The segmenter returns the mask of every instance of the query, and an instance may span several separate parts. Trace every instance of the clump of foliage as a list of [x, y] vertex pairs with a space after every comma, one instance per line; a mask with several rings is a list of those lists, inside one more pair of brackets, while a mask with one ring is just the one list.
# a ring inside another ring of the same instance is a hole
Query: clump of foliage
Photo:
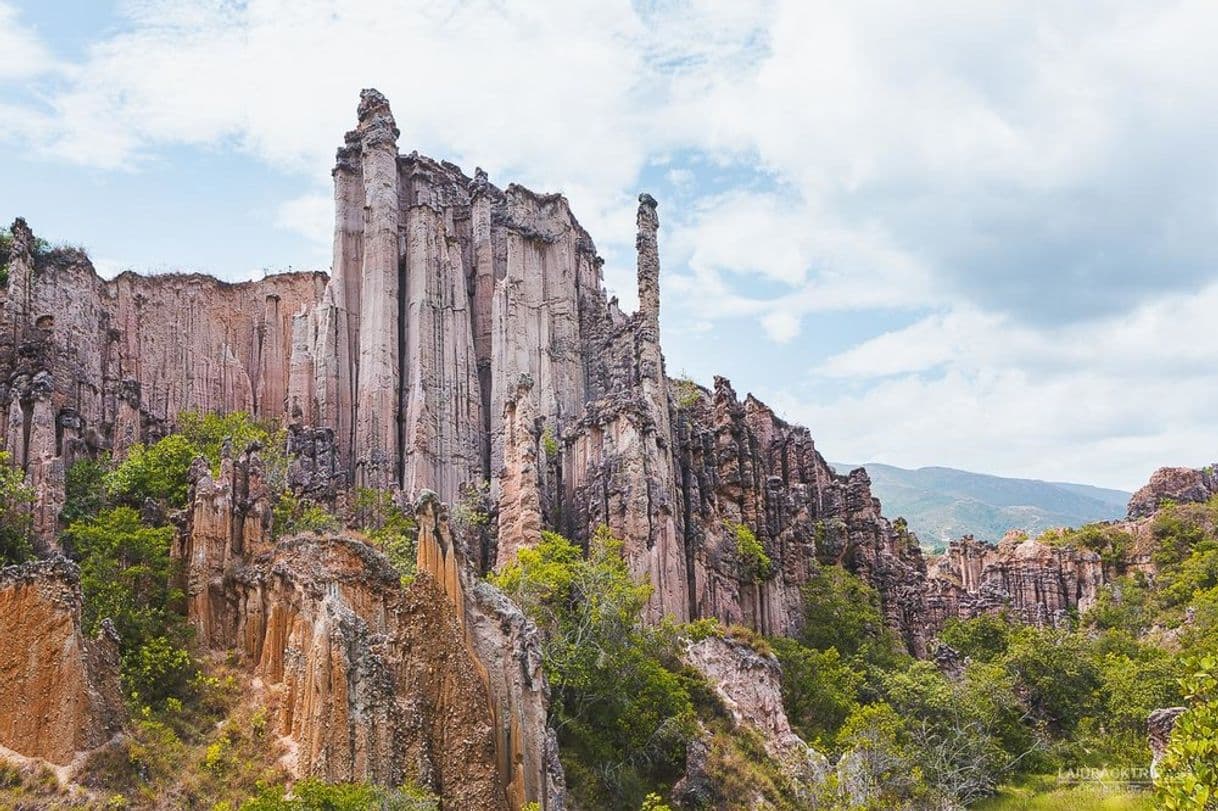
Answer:
[[588, 556], [564, 537], [547, 531], [538, 547], [520, 550], [516, 561], [491, 580], [511, 596], [542, 631], [545, 668], [553, 694], [551, 706], [552, 720], [559, 732], [563, 759], [572, 790], [584, 806], [607, 808], [638, 808], [649, 788], [672, 780], [682, 766], [685, 745], [694, 731], [695, 715], [689, 689], [674, 660], [671, 635], [642, 623], [641, 618], [651, 587], [634, 581], [621, 554], [621, 543], [602, 525], [589, 542]]
[[857, 658], [864, 661], [887, 662], [892, 660], [900, 646], [884, 623], [878, 591], [840, 566], [822, 566], [803, 588], [805, 623], [798, 640], [807, 647], [817, 650], [836, 648], [844, 658]]
[[138, 513], [130, 507], [120, 506], [101, 511], [96, 517], [77, 521], [66, 532], [80, 563], [86, 633], [94, 635], [103, 619], [110, 618], [119, 634], [123, 680], [127, 693], [137, 702], [158, 705], [171, 697], [183, 694], [195, 670], [185, 646], [189, 634], [178, 607], [184, 595], [172, 585], [176, 567], [169, 550], [175, 533], [172, 527], [150, 527], [142, 524]]
[[258, 421], [245, 412], [213, 413], [183, 412], [178, 416], [179, 433], [195, 446], [211, 465], [213, 474], [218, 474], [224, 446], [228, 444], [234, 457], [240, 454], [253, 443], [260, 446], [259, 454], [263, 464], [263, 474], [268, 485], [274, 491], [282, 489], [286, 480], [287, 459], [285, 451], [286, 431], [273, 423]]
[[1187, 710], [1177, 718], [1155, 781], [1156, 794], [1163, 807], [1172, 811], [1204, 811], [1218, 806], [1218, 655], [1210, 655], [1191, 663], [1190, 671], [1181, 681], [1181, 687], [1187, 699]]
[[98, 459], [80, 458], [68, 467], [65, 476], [65, 503], [60, 515], [60, 520], [66, 525], [95, 516], [110, 503], [107, 488], [107, 478], [110, 465], [109, 453], [101, 455]]
[[298, 497], [290, 491], [285, 490], [280, 495], [272, 509], [272, 533], [275, 538], [304, 533], [324, 533], [336, 531], [339, 527], [338, 519], [323, 506], [314, 502]]
[[682, 409], [689, 409], [701, 402], [702, 391], [698, 384], [685, 374], [673, 380], [675, 395], [678, 407]]
[[418, 528], [415, 519], [399, 506], [395, 500], [393, 491], [374, 488], [358, 488], [355, 495], [355, 511], [364, 532], [372, 542], [391, 562], [401, 577], [403, 586], [407, 585], [413, 580], [417, 566], [417, 546]]
[[1078, 528], [1049, 530], [1041, 534], [1037, 540], [1052, 546], [1081, 548], [1098, 553], [1105, 564], [1116, 566], [1122, 564], [1133, 547], [1133, 539], [1131, 535], [1119, 527], [1109, 523], [1091, 523]]
[[184, 435], [175, 433], [161, 439], [149, 446], [137, 443], [129, 448], [126, 457], [108, 477], [108, 489], [114, 498], [121, 503], [138, 507], [150, 498], [176, 508], [186, 507], [189, 485], [188, 474], [192, 463], [200, 454], [199, 448]]
[[749, 527], [742, 523], [727, 522], [727, 527], [734, 537], [736, 554], [739, 561], [744, 579], [752, 581], [768, 579], [773, 572], [773, 562], [766, 552], [764, 546]]
[[26, 485], [23, 472], [12, 465], [10, 454], [0, 450], [0, 566], [25, 562], [33, 557], [31, 503], [34, 495], [32, 489]]
[[547, 458], [551, 460], [558, 458], [559, 446], [553, 430], [548, 424], [544, 430], [541, 437], [541, 444]]
[[[241, 803], [237, 811], [365, 811], [369, 809], [384, 811], [440, 811], [440, 800], [432, 794], [410, 785], [393, 788], [387, 788], [365, 783], [327, 783], [312, 778], [297, 782], [289, 788], [278, 786], [265, 787], [256, 796]], [[220, 811], [229, 811], [230, 806]]]

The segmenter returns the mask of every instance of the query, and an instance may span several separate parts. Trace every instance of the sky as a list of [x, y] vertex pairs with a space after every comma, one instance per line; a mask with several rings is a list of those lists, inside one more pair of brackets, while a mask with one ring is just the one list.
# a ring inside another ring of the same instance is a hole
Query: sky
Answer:
[[1202, 466], [1218, 459], [1218, 7], [1211, 2], [1058, 2], [734, 0], [510, 0], [348, 0], [0, 0], [0, 222], [24, 215], [40, 237], [86, 247], [100, 272], [196, 270], [238, 280], [289, 269], [328, 269], [333, 220], [329, 169], [363, 86], [387, 94], [402, 132], [398, 147], [487, 169], [493, 182], [564, 193], [606, 260], [606, 284], [632, 309], [634, 213], [640, 190], [659, 199], [663, 339], [669, 371], [708, 385], [720, 373], [811, 430], [822, 453], [832, 460], [927, 465], [1133, 489], [1162, 465]]

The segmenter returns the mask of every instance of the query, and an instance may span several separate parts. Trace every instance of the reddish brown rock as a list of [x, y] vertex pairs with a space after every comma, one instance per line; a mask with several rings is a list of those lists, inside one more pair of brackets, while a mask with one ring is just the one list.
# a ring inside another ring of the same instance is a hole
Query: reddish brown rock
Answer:
[[105, 620], [96, 639], [87, 639], [82, 630], [82, 601], [78, 568], [63, 557], [56, 558], [0, 569], [0, 637], [6, 655], [0, 656], [0, 746], [26, 757], [41, 759], [60, 766], [72, 764], [76, 757], [107, 742], [120, 728], [125, 712], [119, 685], [118, 639], [113, 627]]
[[1009, 538], [996, 546], [967, 538], [950, 543], [948, 552], [932, 561], [929, 571], [927, 602], [931, 619], [937, 627], [950, 618], [968, 618], [984, 613], [1007, 613], [1013, 618], [1040, 626], [1062, 626], [1068, 623], [1071, 612], [1083, 612], [1093, 604], [1106, 577], [1100, 555], [1085, 549], [1052, 546], [1031, 539]]
[[1132, 495], [1128, 506], [1128, 518], [1132, 520], [1151, 516], [1166, 503], [1205, 502], [1218, 493], [1218, 478], [1212, 466], [1200, 470], [1180, 467], [1164, 467], [1155, 472], [1148, 483]]

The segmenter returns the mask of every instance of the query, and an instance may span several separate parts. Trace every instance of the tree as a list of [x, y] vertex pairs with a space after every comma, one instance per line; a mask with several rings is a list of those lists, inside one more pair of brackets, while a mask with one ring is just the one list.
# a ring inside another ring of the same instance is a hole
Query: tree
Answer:
[[1159, 765], [1155, 782], [1156, 792], [1164, 807], [1170, 811], [1211, 811], [1218, 808], [1218, 656], [1210, 655], [1192, 663], [1191, 672], [1181, 680], [1180, 686], [1187, 699], [1187, 710], [1178, 717], [1172, 730], [1169, 744]]
[[33, 557], [31, 504], [34, 495], [32, 489], [26, 484], [23, 472], [12, 465], [10, 453], [0, 451], [0, 566], [21, 563]]
[[543, 661], [553, 694], [551, 708], [573, 789], [589, 807], [638, 808], [648, 786], [675, 774], [683, 760], [685, 745], [694, 731], [694, 710], [682, 677], [665, 666], [665, 660], [674, 658], [667, 648], [671, 636], [640, 622], [651, 586], [634, 582], [621, 555], [621, 544], [603, 525], [593, 534], [586, 559], [579, 548], [556, 533], [545, 532], [539, 546], [519, 551], [516, 561], [491, 579], [517, 602], [543, 633]]
[[814, 650], [788, 638], [774, 638], [769, 642], [783, 669], [782, 682], [783, 704], [792, 725], [801, 737], [815, 748], [822, 750], [835, 750], [837, 731], [857, 705], [863, 676], [842, 659], [836, 648], [830, 647], [825, 650]]
[[85, 632], [95, 634], [102, 619], [110, 618], [119, 634], [124, 684], [128, 692], [144, 703], [155, 703], [182, 692], [193, 670], [190, 658], [183, 649], [187, 633], [182, 617], [173, 608], [183, 595], [170, 584], [175, 568], [169, 551], [175, 530], [171, 527], [149, 527], [142, 524], [138, 513], [130, 507], [122, 506], [102, 511], [96, 517], [71, 524], [67, 533], [80, 560]]
[[843, 657], [861, 657], [869, 661], [892, 663], [895, 656], [896, 644], [889, 629], [884, 624], [878, 593], [861, 579], [840, 567], [822, 566], [803, 588], [805, 623], [799, 639], [808, 647], [818, 650], [837, 649]]
[[95, 516], [107, 505], [106, 479], [109, 462], [109, 454], [104, 454], [98, 460], [83, 458], [74, 462], [66, 471], [65, 492], [65, 504], [59, 519], [66, 525]]
[[989, 662], [1006, 653], [1014, 628], [1005, 615], [982, 614], [968, 619], [952, 619], [948, 621], [938, 638], [963, 656], [982, 662]]
[[149, 446], [136, 444], [129, 448], [127, 457], [109, 476], [109, 489], [122, 503], [139, 508], [148, 499], [164, 502], [170, 506], [180, 508], [186, 506], [189, 485], [188, 474], [193, 460], [200, 455], [199, 448], [182, 434], [172, 434]]

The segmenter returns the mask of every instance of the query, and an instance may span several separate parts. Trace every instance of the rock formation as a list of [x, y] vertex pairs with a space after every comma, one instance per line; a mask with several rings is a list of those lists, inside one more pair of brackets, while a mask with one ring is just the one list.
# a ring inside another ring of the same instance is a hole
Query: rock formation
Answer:
[[[356, 128], [347, 134], [334, 166], [335, 224], [333, 274], [286, 274], [234, 285], [192, 274], [98, 280], [83, 252], [40, 250], [24, 222], [14, 224], [10, 277], [0, 315], [0, 436], [36, 489], [40, 544], [52, 547], [66, 468], [77, 458], [160, 436], [183, 410], [245, 411], [288, 424], [296, 454], [291, 483], [324, 502], [352, 486], [434, 491], [447, 503], [458, 503], [471, 486], [484, 487], [498, 508], [497, 553], [484, 563], [501, 566], [551, 527], [583, 543], [602, 522], [622, 538], [632, 571], [654, 584], [649, 617], [716, 617], [771, 633], [792, 633], [801, 623], [802, 586], [821, 564], [841, 562], [879, 588], [888, 620], [918, 653], [925, 644], [924, 565], [915, 540], [883, 519], [863, 471], [839, 477], [825, 464], [806, 429], [786, 424], [751, 395], [741, 403], [726, 379], [677, 399], [659, 345], [660, 261], [658, 204], [650, 195], [640, 195], [637, 220], [639, 312], [625, 315], [605, 291], [596, 247], [561, 195], [536, 193], [515, 184], [500, 189], [479, 169], [471, 179], [453, 164], [397, 150], [399, 131], [385, 96], [369, 89], [361, 94]], [[740, 561], [735, 542], [741, 525], [756, 536], [773, 562], [772, 573], [758, 579]]]
[[1132, 520], [1151, 516], [1166, 503], [1204, 502], [1218, 493], [1218, 476], [1212, 466], [1201, 469], [1195, 469], [1179, 467], [1164, 467], [1155, 472], [1148, 483], [1132, 495], [1128, 508], [1128, 518]]
[[1163, 758], [1169, 745], [1173, 729], [1179, 716], [1186, 711], [1186, 707], [1172, 707], [1153, 710], [1149, 715], [1147, 723], [1148, 743], [1152, 755], [1151, 772], [1153, 777], [1159, 764]]
[[782, 700], [780, 664], [772, 655], [759, 653], [744, 642], [717, 636], [711, 636], [687, 646], [684, 659], [707, 679], [735, 725], [747, 727], [759, 733], [767, 754], [780, 764], [784, 775], [797, 785], [801, 794], [810, 795], [830, 770], [826, 757], [815, 751], [794, 733], [790, 726]]
[[937, 627], [952, 617], [970, 618], [983, 613], [1007, 612], [1014, 619], [1042, 626], [1062, 626], [1069, 622], [1070, 612], [1084, 612], [1093, 604], [1102, 585], [1106, 582], [1104, 566], [1099, 555], [1093, 551], [1071, 547], [1056, 547], [1031, 539], [1012, 536], [995, 545], [977, 541], [970, 537], [951, 542], [947, 551], [932, 562], [927, 583], [928, 614]]
[[82, 628], [82, 603], [79, 568], [61, 556], [6, 568], [0, 571], [0, 637], [8, 654], [0, 659], [0, 746], [25, 757], [38, 758], [63, 767], [74, 763], [78, 756], [107, 742], [119, 730], [125, 714], [120, 688], [117, 634], [109, 623], [104, 621], [96, 639], [87, 639]]
[[453, 808], [518, 809], [533, 801], [548, 809], [561, 809], [564, 788], [552, 733], [547, 726], [548, 697], [535, 630], [503, 595], [475, 577], [452, 539], [444, 509], [433, 493], [423, 493], [414, 511], [419, 526], [417, 575], [405, 590], [390, 563], [364, 541], [350, 537], [306, 535], [271, 542], [269, 506], [256, 447], [233, 459], [225, 457], [215, 478], [203, 463], [196, 466], [192, 508], [178, 554], [185, 562], [189, 619], [202, 643], [214, 650], [239, 653], [263, 690], [280, 734], [290, 742], [294, 774], [341, 781], [368, 780], [393, 786], [408, 778], [435, 791]]

